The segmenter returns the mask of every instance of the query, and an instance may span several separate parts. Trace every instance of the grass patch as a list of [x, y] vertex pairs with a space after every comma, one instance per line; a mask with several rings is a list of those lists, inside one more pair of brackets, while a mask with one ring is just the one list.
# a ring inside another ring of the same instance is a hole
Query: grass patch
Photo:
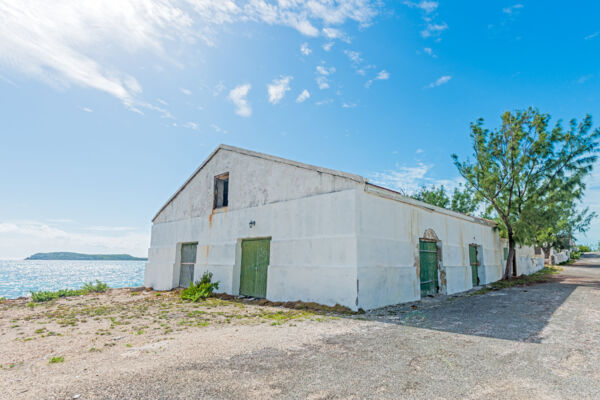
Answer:
[[51, 358], [49, 362], [51, 364], [60, 363], [64, 362], [64, 357], [62, 356], [55, 356]]
[[60, 298], [66, 297], [81, 296], [90, 293], [101, 293], [106, 291], [109, 287], [106, 283], [96, 280], [96, 282], [91, 282], [85, 283], [83, 287], [79, 289], [62, 289], [55, 291], [36, 291], [38, 292], [31, 291], [32, 303], [36, 303], [45, 302]]
[[478, 295], [487, 293], [491, 291], [504, 289], [507, 288], [519, 286], [527, 286], [538, 283], [543, 283], [549, 281], [550, 276], [561, 272], [563, 269], [557, 266], [548, 266], [530, 275], [523, 275], [505, 280], [497, 281], [492, 283], [488, 286], [471, 293], [471, 295]]

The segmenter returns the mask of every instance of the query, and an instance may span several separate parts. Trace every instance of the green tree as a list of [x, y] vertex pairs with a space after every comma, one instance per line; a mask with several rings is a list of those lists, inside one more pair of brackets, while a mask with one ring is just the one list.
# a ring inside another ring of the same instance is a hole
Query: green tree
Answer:
[[472, 214], [478, 209], [479, 201], [475, 199], [473, 191], [460, 184], [454, 190], [450, 196], [443, 185], [437, 187], [433, 185], [429, 187], [423, 185], [420, 189], [413, 197], [417, 200], [440, 207], [467, 214]]
[[502, 115], [500, 128], [486, 129], [482, 118], [471, 124], [471, 137], [473, 141], [473, 160], [459, 161], [457, 154], [452, 155], [459, 172], [475, 191], [476, 196], [484, 200], [496, 214], [500, 229], [505, 232], [509, 243], [509, 251], [503, 276], [504, 280], [516, 274], [515, 244], [530, 244], [535, 242], [531, 220], [539, 215], [539, 209], [568, 197], [568, 193], [581, 194], [585, 186], [583, 179], [591, 172], [593, 164], [597, 159], [600, 135], [600, 129], [592, 130], [592, 119], [588, 114], [581, 123], [571, 120], [567, 129], [563, 128], [561, 121], [550, 127], [550, 116], [530, 107], [513, 113], [507, 112]]

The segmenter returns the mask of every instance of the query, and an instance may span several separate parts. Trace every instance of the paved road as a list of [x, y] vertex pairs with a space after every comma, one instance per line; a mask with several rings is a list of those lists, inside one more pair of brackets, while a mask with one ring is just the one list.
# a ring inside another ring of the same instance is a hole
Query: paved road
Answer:
[[416, 309], [407, 305], [387, 308], [366, 315], [367, 321], [349, 319], [340, 322], [355, 325], [353, 332], [328, 336], [314, 343], [287, 347], [271, 347], [267, 342], [262, 348], [233, 356], [204, 358], [202, 347], [175, 366], [168, 365], [145, 374], [124, 374], [120, 380], [98, 383], [93, 387], [73, 387], [67, 393], [85, 393], [84, 398], [210, 398], [361, 399], [365, 398], [384, 399], [412, 398], [417, 399], [491, 398], [498, 399], [599, 399], [600, 393], [600, 254], [588, 254], [575, 266], [567, 267], [549, 283], [488, 293], [483, 295], [436, 299], [418, 304]]

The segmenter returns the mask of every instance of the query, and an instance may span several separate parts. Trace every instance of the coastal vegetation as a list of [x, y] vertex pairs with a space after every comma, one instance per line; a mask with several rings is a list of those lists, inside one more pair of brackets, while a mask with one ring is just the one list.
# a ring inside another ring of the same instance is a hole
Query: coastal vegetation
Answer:
[[31, 293], [32, 301], [35, 303], [45, 302], [56, 299], [65, 297], [80, 296], [90, 293], [101, 293], [106, 291], [109, 287], [106, 283], [96, 280], [96, 282], [90, 282], [86, 283], [79, 289], [62, 289], [55, 291], [32, 291]]
[[196, 302], [208, 298], [219, 286], [219, 282], [212, 282], [213, 273], [205, 271], [202, 276], [200, 281], [198, 281], [195, 283], [191, 282], [188, 288], [182, 290], [181, 295], [181, 299]]

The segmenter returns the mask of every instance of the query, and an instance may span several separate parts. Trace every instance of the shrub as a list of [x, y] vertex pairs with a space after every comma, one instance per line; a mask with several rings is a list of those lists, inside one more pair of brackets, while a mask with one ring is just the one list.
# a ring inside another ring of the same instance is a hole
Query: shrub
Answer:
[[62, 356], [55, 356], [51, 358], [49, 362], [51, 364], [57, 363], [61, 363], [64, 362], [64, 357]]
[[82, 288], [84, 290], [88, 293], [102, 293], [106, 291], [109, 287], [106, 283], [99, 281], [101, 280], [96, 280], [96, 283], [90, 282], [86, 283]]
[[36, 291], [38, 292], [31, 291], [32, 299], [33, 303], [50, 301], [59, 298], [64, 297], [79, 296], [94, 292], [102, 292], [106, 291], [109, 287], [107, 284], [97, 280], [95, 284], [92, 282], [86, 283], [82, 288], [78, 289], [62, 289], [55, 291]]
[[211, 295], [215, 289], [218, 289], [219, 285], [219, 281], [211, 283], [213, 275], [211, 272], [205, 271], [202, 276], [200, 281], [195, 282], [197, 283], [190, 282], [190, 286], [182, 291], [181, 295], [181, 299], [196, 302], [201, 299], [205, 299]]
[[578, 260], [580, 258], [581, 254], [581, 252], [577, 250], [572, 250], [570, 254], [570, 259], [574, 260]]
[[583, 253], [584, 252], [590, 252], [592, 251], [590, 247], [591, 246], [583, 245], [579, 245], [578, 248], [579, 252]]

